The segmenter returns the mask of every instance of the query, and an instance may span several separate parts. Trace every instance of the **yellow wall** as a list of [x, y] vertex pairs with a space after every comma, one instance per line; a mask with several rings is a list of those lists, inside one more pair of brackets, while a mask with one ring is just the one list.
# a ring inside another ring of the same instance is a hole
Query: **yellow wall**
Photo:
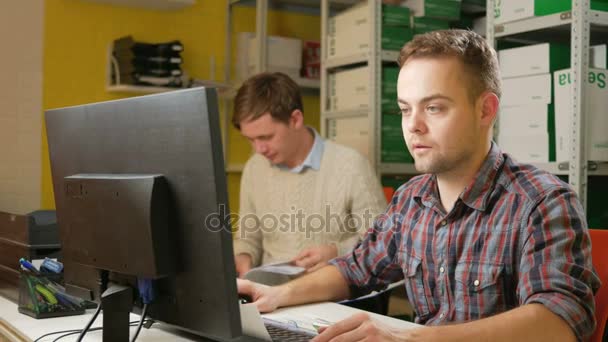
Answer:
[[[47, 0], [45, 10], [43, 108], [47, 109], [127, 97], [134, 94], [112, 94], [105, 90], [106, 57], [109, 44], [115, 39], [129, 34], [139, 41], [157, 42], [178, 39], [186, 46], [182, 55], [184, 60], [183, 67], [193, 78], [208, 79], [214, 72], [218, 80], [223, 80], [223, 70], [226, 59], [224, 55], [226, 2], [199, 0], [195, 6], [172, 12], [128, 8], [76, 0]], [[320, 36], [320, 22], [318, 17], [298, 14], [271, 11], [268, 16], [269, 21], [268, 32], [272, 35], [291, 36], [303, 39], [318, 40]], [[42, 208], [54, 208], [53, 193], [45, 131], [43, 127], [42, 140]], [[231, 163], [245, 163], [251, 149], [245, 140], [239, 136], [238, 132], [231, 128], [229, 135]], [[255, 12], [253, 8], [239, 7], [234, 9], [233, 26], [235, 32], [255, 30]], [[304, 103], [308, 123], [319, 128], [319, 96], [305, 96]], [[228, 178], [230, 204], [231, 210], [238, 210], [238, 194], [240, 175], [231, 173]], [[216, 70], [210, 70], [210, 57], [215, 58]]]

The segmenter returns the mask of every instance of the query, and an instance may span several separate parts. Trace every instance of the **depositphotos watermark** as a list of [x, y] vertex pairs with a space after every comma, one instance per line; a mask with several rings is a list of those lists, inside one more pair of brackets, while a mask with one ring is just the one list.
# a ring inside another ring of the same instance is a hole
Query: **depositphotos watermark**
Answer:
[[366, 230], [372, 226], [376, 217], [369, 209], [362, 213], [342, 215], [332, 211], [332, 205], [325, 205], [323, 213], [307, 213], [302, 209], [291, 207], [288, 213], [246, 214], [242, 216], [236, 213], [228, 213], [226, 206], [222, 204], [218, 207], [218, 212], [207, 215], [204, 220], [204, 226], [211, 231], [216, 232], [233, 228], [239, 228], [238, 233], [241, 238], [246, 237], [261, 230], [264, 233], [292, 233], [301, 232], [305, 233], [307, 238], [319, 233], [356, 233], [362, 230]]

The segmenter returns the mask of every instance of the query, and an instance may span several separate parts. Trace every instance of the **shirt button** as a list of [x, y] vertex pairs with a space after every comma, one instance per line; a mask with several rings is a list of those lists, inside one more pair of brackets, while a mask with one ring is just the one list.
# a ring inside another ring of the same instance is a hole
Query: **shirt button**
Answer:
[[445, 318], [444, 317], [444, 313], [441, 313], [439, 317], [441, 319]]
[[439, 271], [441, 272], [439, 273], [444, 273], [445, 269], [443, 266], [441, 267], [440, 267]]
[[442, 221], [441, 222], [441, 226], [444, 226], [448, 223], [446, 222], [448, 221], [444, 220]]
[[473, 283], [475, 287], [479, 286], [480, 283], [479, 280], [476, 279]]

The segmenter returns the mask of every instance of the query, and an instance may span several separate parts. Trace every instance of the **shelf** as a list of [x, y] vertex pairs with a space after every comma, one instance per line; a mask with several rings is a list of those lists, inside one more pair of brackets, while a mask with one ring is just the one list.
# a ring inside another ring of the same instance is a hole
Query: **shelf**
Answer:
[[242, 173], [245, 164], [244, 164], [231, 163], [226, 166], [226, 173]]
[[318, 79], [309, 79], [300, 77], [298, 78], [294, 78], [295, 83], [299, 85], [301, 88], [314, 90], [313, 89], [319, 90], [320, 88], [320, 80]]
[[[571, 31], [570, 25], [572, 22], [571, 12], [569, 11], [544, 16], [528, 18], [503, 24], [495, 25], [495, 38], [513, 37], [522, 41], [539, 42], [569, 42]], [[599, 36], [591, 34], [592, 44], [605, 43], [608, 32], [608, 12], [594, 11], [590, 11], [589, 17], [592, 28], [592, 33], [604, 33]]]
[[528, 32], [544, 29], [553, 29], [562, 27], [562, 30], [569, 30], [569, 25], [571, 22], [571, 13], [570, 11], [537, 17], [533, 17], [503, 24], [495, 25], [495, 37], [497, 38]]
[[159, 93], [178, 90], [186, 88], [157, 87], [153, 86], [124, 85], [110, 85], [105, 88], [109, 92], [118, 93], [116, 92], [125, 93], [129, 93], [148, 94]]
[[[269, 0], [269, 8], [276, 10], [288, 11], [316, 15], [320, 15], [321, 4], [321, 0]], [[330, 7], [332, 11], [343, 10], [361, 1], [359, 0], [332, 0], [330, 3]], [[255, 6], [257, 2], [254, 0], [230, 0], [230, 5]]]
[[[109, 85], [105, 88], [108, 92], [119, 93], [130, 93], [147, 94], [160, 93], [184, 89], [188, 88], [167, 87], [149, 86], [136, 85], [122, 84], [119, 85]], [[193, 87], [200, 87], [198, 86], [217, 88], [218, 92], [218, 96], [224, 96], [227, 92], [227, 85], [223, 83], [211, 81], [197, 80]]]
[[400, 53], [400, 51], [396, 51], [382, 50], [381, 53], [381, 58], [383, 62], [394, 62], [396, 63], [399, 57]]
[[548, 172], [555, 175], [568, 175], [568, 163], [566, 162], [559, 163], [555, 162], [549, 162], [545, 163], [528, 163], [540, 169]]
[[[314, 94], [318, 95], [320, 87], [320, 79], [310, 79], [299, 77], [301, 78], [293, 78], [294, 82], [300, 87], [303, 95], [309, 95]], [[230, 86], [226, 86], [226, 90], [220, 92], [223, 98], [231, 99], [235, 97], [238, 90], [241, 85], [242, 84], [238, 83]]]
[[591, 11], [590, 16], [590, 20], [592, 25], [608, 26], [608, 12], [604, 11]]
[[341, 111], [331, 111], [325, 112], [321, 115], [326, 119], [333, 119], [351, 117], [357, 117], [366, 116], [370, 113], [370, 109], [368, 108], [358, 108], [360, 109], [356, 109]]
[[[546, 171], [555, 175], [569, 175], [569, 162], [563, 162], [559, 163], [555, 162], [550, 162], [548, 163], [529, 163], [533, 165], [538, 168]], [[604, 176], [608, 175], [608, 162], [589, 162], [588, 169], [588, 175], [593, 176]]]
[[402, 163], [381, 163], [379, 169], [381, 174], [421, 174], [415, 168], [414, 164]]
[[159, 10], [176, 10], [191, 6], [195, 4], [197, 0], [85, 0], [91, 2], [103, 3], [108, 4], [129, 7], [134, 7], [150, 9]]
[[330, 69], [345, 66], [367, 62], [369, 58], [369, 52], [362, 53], [346, 57], [334, 57], [325, 59], [321, 64], [324, 68]]
[[[369, 60], [371, 53], [370, 51], [366, 51], [358, 54], [345, 57], [339, 57], [327, 58], [322, 62], [322, 66], [328, 69], [331, 69], [346, 66], [363, 63], [365, 63]], [[399, 51], [381, 50], [380, 57], [383, 62], [396, 62], [399, 56]]]

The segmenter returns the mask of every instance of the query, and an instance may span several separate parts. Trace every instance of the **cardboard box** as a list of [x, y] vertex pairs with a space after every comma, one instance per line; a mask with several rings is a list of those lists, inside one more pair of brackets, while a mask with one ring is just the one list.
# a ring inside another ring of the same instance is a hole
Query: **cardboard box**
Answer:
[[499, 115], [499, 132], [505, 136], [526, 135], [544, 134], [549, 132], [549, 128], [548, 124], [549, 118], [549, 105], [545, 104], [534, 104], [530, 105], [506, 107], [501, 107]]
[[369, 92], [370, 75], [369, 68], [366, 64], [365, 66], [350, 69], [342, 70], [329, 74], [328, 80], [329, 88], [329, 97], [350, 97], [360, 95], [368, 96]]
[[511, 136], [499, 135], [499, 139], [498, 144], [503, 151], [509, 154], [519, 162], [526, 163], [544, 163], [549, 162], [549, 136], [546, 132], [545, 134], [529, 135], [524, 136], [520, 135]]
[[[300, 69], [302, 65], [302, 41], [299, 39], [274, 36], [269, 36], [267, 39], [267, 46], [268, 66], [271, 67], [285, 69]], [[248, 44], [249, 66], [255, 67], [255, 56], [257, 56], [257, 40], [253, 35], [249, 40]]]
[[407, 7], [383, 4], [381, 7], [382, 9], [382, 25], [387, 26], [399, 26], [410, 27], [410, 9]]
[[454, 0], [405, 0], [404, 6], [408, 7], [415, 17], [424, 17], [442, 19], [454, 21], [460, 19], [461, 7], [461, 2]]
[[402, 49], [406, 42], [410, 41], [413, 37], [413, 31], [411, 28], [396, 26], [382, 26], [381, 41], [381, 48], [384, 50], [398, 51]]
[[[345, 57], [361, 53], [367, 52], [370, 47], [369, 9], [366, 2], [354, 6], [329, 19], [328, 28], [328, 57]], [[383, 5], [383, 18], [385, 18], [381, 26], [381, 43], [382, 49], [389, 50], [400, 50], [403, 45], [413, 37], [413, 31], [410, 27], [409, 14], [409, 9], [400, 7]]]
[[[495, 24], [501, 24], [536, 16], [540, 16], [553, 14], [571, 10], [571, 0], [503, 0], [501, 1], [495, 1]], [[608, 11], [608, 3], [604, 0], [591, 0], [590, 6], [592, 10]]]
[[570, 67], [570, 47], [567, 45], [544, 43], [533, 45], [501, 50], [498, 53], [500, 67], [502, 77], [506, 78], [549, 73], [553, 71]]
[[449, 22], [444, 20], [437, 19], [425, 17], [415, 17], [413, 20], [414, 34], [421, 34], [433, 31], [440, 30], [445, 30], [450, 28]]
[[548, 135], [548, 161], [555, 161], [556, 149], [554, 105], [550, 104], [533, 104], [529, 105], [508, 107], [502, 107], [499, 114], [498, 133], [499, 141], [504, 141], [513, 137], [521, 136]]
[[[298, 39], [279, 37], [268, 37], [268, 65], [267, 70], [274, 72], [282, 72], [293, 78], [299, 77], [302, 66], [302, 41]], [[250, 32], [240, 32], [237, 37], [237, 47], [236, 78], [239, 80], [244, 80], [251, 76], [255, 73], [256, 55], [255, 34]]]
[[608, 61], [607, 63], [608, 57], [607, 47], [606, 43], [601, 45], [590, 46], [590, 58], [589, 67], [599, 69], [608, 69]]
[[[606, 110], [608, 107], [608, 90], [607, 86], [608, 78], [608, 70], [594, 69], [590, 69], [587, 79], [586, 92], [587, 109], [586, 116], [586, 135], [588, 143], [587, 150], [589, 160], [598, 161], [608, 161], [608, 114]], [[572, 101], [571, 74], [569, 69], [554, 72], [555, 114], [556, 140], [556, 160], [559, 162], [564, 161], [568, 161], [570, 156], [569, 152], [571, 139], [570, 132], [572, 113]]]
[[513, 106], [518, 106], [532, 104], [547, 104], [551, 103], [551, 96], [552, 92], [551, 83], [551, 74], [548, 73], [539, 75], [511, 78], [506, 78], [502, 80], [502, 92], [501, 105], [502, 107]]
[[367, 116], [361, 117], [349, 117], [332, 119], [328, 120], [328, 138], [333, 141], [354, 148], [367, 158], [369, 155], [369, 120]]
[[[330, 73], [328, 79], [328, 84], [329, 110], [336, 111], [340, 111], [367, 107], [369, 104], [370, 95], [369, 91], [370, 77], [368, 66], [359, 67]], [[397, 113], [399, 110], [397, 103], [397, 80], [399, 71], [399, 67], [383, 67], [381, 79], [381, 107], [383, 112]]]

